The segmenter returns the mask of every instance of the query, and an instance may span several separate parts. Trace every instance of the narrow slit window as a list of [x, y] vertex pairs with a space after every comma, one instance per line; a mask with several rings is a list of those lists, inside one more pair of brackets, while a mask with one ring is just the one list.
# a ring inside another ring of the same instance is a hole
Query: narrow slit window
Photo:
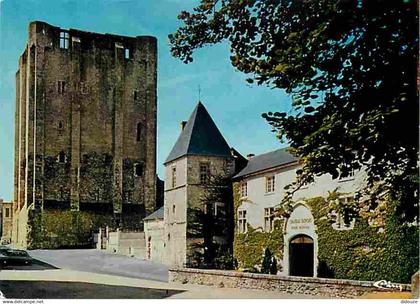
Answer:
[[63, 49], [68, 49], [69, 47], [69, 33], [67, 32], [62, 31], [61, 33], [60, 31], [60, 48]]
[[172, 188], [175, 188], [177, 184], [176, 179], [176, 168], [174, 168], [176, 167], [172, 168]]
[[139, 98], [139, 91], [138, 90], [134, 90], [133, 92], [133, 96], [134, 100], [138, 100]]
[[136, 141], [139, 142], [140, 142], [142, 133], [142, 124], [140, 123], [137, 124], [136, 133]]

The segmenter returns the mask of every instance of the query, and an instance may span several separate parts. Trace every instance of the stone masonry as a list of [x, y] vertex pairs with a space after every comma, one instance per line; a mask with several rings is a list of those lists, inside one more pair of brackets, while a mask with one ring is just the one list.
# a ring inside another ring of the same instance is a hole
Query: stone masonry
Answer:
[[[256, 289], [274, 291], [291, 294], [297, 297], [301, 295], [323, 296], [333, 298], [356, 298], [370, 292], [385, 292], [390, 290], [376, 288], [373, 282], [336, 279], [316, 278], [289, 276], [281, 276], [251, 273], [246, 273], [230, 271], [195, 269], [174, 269], [169, 269], [169, 282], [173, 282], [185, 284], [195, 284], [215, 286], [229, 288]], [[406, 284], [399, 284], [402, 291], [411, 291], [410, 285]]]
[[23, 210], [64, 209], [112, 213], [116, 215], [133, 214], [145, 216], [155, 210], [156, 190], [156, 176], [157, 46], [156, 38], [149, 36], [128, 37], [109, 34], [99, 34], [72, 29], [66, 30], [38, 21], [29, 24], [29, 38], [25, 49], [19, 60], [19, 66], [16, 78], [14, 212], [18, 213]]

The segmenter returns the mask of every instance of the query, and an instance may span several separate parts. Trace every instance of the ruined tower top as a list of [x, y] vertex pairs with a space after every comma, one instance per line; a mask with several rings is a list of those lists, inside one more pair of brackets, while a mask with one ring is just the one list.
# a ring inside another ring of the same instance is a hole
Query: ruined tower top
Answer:
[[127, 59], [142, 60], [147, 60], [148, 58], [141, 56], [141, 52], [137, 52], [136, 50], [141, 50], [147, 47], [154, 49], [157, 47], [157, 41], [156, 37], [150, 36], [139, 36], [133, 37], [111, 34], [107, 33], [103, 34], [75, 29], [65, 29], [51, 25], [42, 21], [32, 21], [29, 25], [29, 38], [28, 42], [29, 46], [42, 44], [46, 44], [45, 46], [50, 48], [75, 49], [82, 51], [93, 51], [97, 49], [113, 51], [116, 48], [121, 50], [121, 54]]

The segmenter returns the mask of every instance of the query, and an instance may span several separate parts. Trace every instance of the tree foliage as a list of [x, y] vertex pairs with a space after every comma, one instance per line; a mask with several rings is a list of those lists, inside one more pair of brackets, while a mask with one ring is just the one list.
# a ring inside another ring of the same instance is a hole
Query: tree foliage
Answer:
[[292, 109], [289, 113], [271, 112], [262, 115], [271, 124], [279, 139], [289, 142], [292, 152], [301, 159], [303, 165], [294, 184], [288, 190], [290, 195], [303, 184], [313, 181], [315, 176], [329, 173], [334, 178], [342, 178], [363, 167], [367, 173], [368, 186], [359, 193], [369, 198], [363, 202], [374, 209], [377, 196], [388, 190], [396, 197], [404, 195], [401, 211], [408, 221], [417, 213], [418, 163], [418, 93], [416, 85], [418, 44], [418, 2], [411, 0], [371, 0], [367, 1], [333, 0], [302, 1], [288, 0], [203, 0], [192, 12], [181, 12], [178, 17], [184, 24], [174, 33], [169, 35], [172, 54], [186, 63], [192, 62], [193, 51], [204, 46], [226, 41], [230, 44], [231, 62], [236, 69], [249, 75], [248, 82], [285, 90], [292, 98]]

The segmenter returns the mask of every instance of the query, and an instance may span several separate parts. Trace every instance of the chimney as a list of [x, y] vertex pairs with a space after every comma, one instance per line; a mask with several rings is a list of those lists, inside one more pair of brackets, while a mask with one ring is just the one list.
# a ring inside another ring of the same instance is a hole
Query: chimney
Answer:
[[248, 160], [252, 159], [255, 155], [256, 154], [251, 153], [249, 154], [247, 154], [247, 158]]
[[181, 121], [180, 126], [181, 127], [181, 131], [183, 131], [187, 123], [187, 121]]

